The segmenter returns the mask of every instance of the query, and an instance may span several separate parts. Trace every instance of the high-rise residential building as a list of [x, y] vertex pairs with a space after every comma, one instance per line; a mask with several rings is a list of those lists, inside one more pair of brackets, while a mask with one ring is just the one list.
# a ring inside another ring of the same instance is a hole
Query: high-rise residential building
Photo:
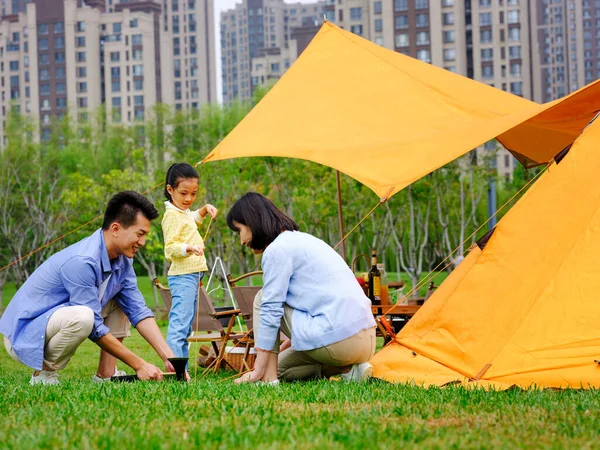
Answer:
[[227, 104], [236, 101], [246, 101], [250, 99], [255, 85], [264, 84], [271, 79], [280, 77], [297, 58], [297, 43], [292, 43], [294, 30], [303, 27], [315, 28], [315, 23], [321, 23], [325, 12], [325, 0], [313, 4], [293, 3], [286, 3], [282, 0], [244, 0], [232, 9], [221, 13], [221, 53], [223, 102]]
[[60, 118], [67, 112], [79, 121], [87, 120], [88, 114], [105, 105], [108, 121], [127, 124], [144, 119], [148, 110], [158, 103], [173, 105], [177, 108], [198, 108], [201, 104], [216, 102], [214, 47], [213, 5], [211, 0], [159, 1], [51, 0], [1, 2], [3, 15], [0, 21], [0, 75], [4, 81], [0, 87], [0, 106], [1, 110], [0, 133], [2, 137], [7, 115], [10, 109], [39, 118], [41, 140], [50, 138], [52, 118]]

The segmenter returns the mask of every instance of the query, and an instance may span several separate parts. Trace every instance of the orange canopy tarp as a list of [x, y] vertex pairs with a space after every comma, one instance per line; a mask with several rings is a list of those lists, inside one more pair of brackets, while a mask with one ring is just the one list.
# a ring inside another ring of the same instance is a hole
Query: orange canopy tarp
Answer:
[[503, 132], [516, 123], [512, 113], [526, 111], [528, 117], [543, 109], [540, 105], [382, 47], [326, 22], [320, 31], [295, 63], [270, 91], [238, 125], [203, 161], [253, 156], [275, 156], [305, 159], [335, 168], [368, 186], [381, 197], [390, 196], [421, 177]]
[[[399, 334], [396, 340], [376, 355], [373, 361], [376, 376], [392, 381], [411, 381], [428, 384], [442, 384], [454, 376], [456, 381], [478, 378], [488, 384], [551, 387], [600, 387], [600, 344], [598, 324], [600, 309], [600, 186], [597, 181], [600, 158], [597, 149], [600, 139], [600, 119], [586, 129], [559, 164], [553, 164], [499, 223], [483, 250], [471, 252]], [[397, 363], [406, 358], [406, 348], [419, 356], [407, 367]], [[437, 368], [431, 378], [432, 367]]]

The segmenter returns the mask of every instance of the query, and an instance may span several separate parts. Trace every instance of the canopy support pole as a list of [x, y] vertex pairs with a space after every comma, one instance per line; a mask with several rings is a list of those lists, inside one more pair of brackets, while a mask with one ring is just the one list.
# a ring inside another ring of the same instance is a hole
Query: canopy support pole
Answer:
[[338, 214], [340, 230], [340, 234], [342, 246], [342, 256], [345, 262], [346, 260], [346, 249], [344, 235], [345, 235], [344, 228], [343, 215], [342, 206], [341, 187], [340, 174], [339, 170], [336, 170], [337, 195], [338, 209]]

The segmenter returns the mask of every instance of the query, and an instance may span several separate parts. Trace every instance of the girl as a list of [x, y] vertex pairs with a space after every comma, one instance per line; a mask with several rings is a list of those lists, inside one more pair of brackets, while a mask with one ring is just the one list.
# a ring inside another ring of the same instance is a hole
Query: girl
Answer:
[[169, 169], [166, 176], [165, 196], [167, 200], [165, 203], [166, 209], [162, 222], [166, 258], [171, 264], [168, 274], [168, 284], [172, 294], [172, 305], [169, 315], [167, 343], [177, 357], [188, 357], [188, 345], [187, 338], [191, 334], [192, 324], [196, 309], [199, 283], [207, 269], [207, 264], [204, 255], [204, 243], [197, 228], [207, 214], [214, 218], [218, 211], [213, 205], [207, 204], [195, 211], [189, 210], [197, 196], [199, 181], [198, 172], [191, 166], [184, 163], [175, 163]]
[[[257, 355], [253, 371], [237, 379], [235, 383], [259, 381], [275, 385], [280, 377], [286, 381], [340, 375], [343, 379], [358, 381], [371, 376], [372, 368], [368, 361], [375, 352], [375, 324], [368, 300], [345, 261], [326, 243], [309, 234], [300, 232], [296, 223], [284, 214], [268, 199], [257, 193], [247, 193], [237, 201], [227, 215], [228, 226], [239, 234], [241, 244], [249, 247], [256, 253], [263, 253], [262, 262], [264, 286], [254, 301], [255, 344]], [[291, 348], [287, 341], [279, 348], [279, 329], [291, 339]]]

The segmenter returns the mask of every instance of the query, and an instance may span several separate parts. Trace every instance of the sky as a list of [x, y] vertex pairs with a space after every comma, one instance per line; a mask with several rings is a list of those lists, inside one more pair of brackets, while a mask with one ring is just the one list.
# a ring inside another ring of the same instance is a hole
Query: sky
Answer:
[[[214, 0], [215, 22], [215, 44], [216, 48], [217, 90], [217, 98], [219, 103], [222, 103], [221, 69], [220, 33], [220, 12], [235, 8], [235, 4], [241, 4], [243, 0]], [[315, 3], [316, 0], [296, 0], [295, 2], [287, 1], [284, 3], [294, 3], [298, 2], [303, 3]]]

